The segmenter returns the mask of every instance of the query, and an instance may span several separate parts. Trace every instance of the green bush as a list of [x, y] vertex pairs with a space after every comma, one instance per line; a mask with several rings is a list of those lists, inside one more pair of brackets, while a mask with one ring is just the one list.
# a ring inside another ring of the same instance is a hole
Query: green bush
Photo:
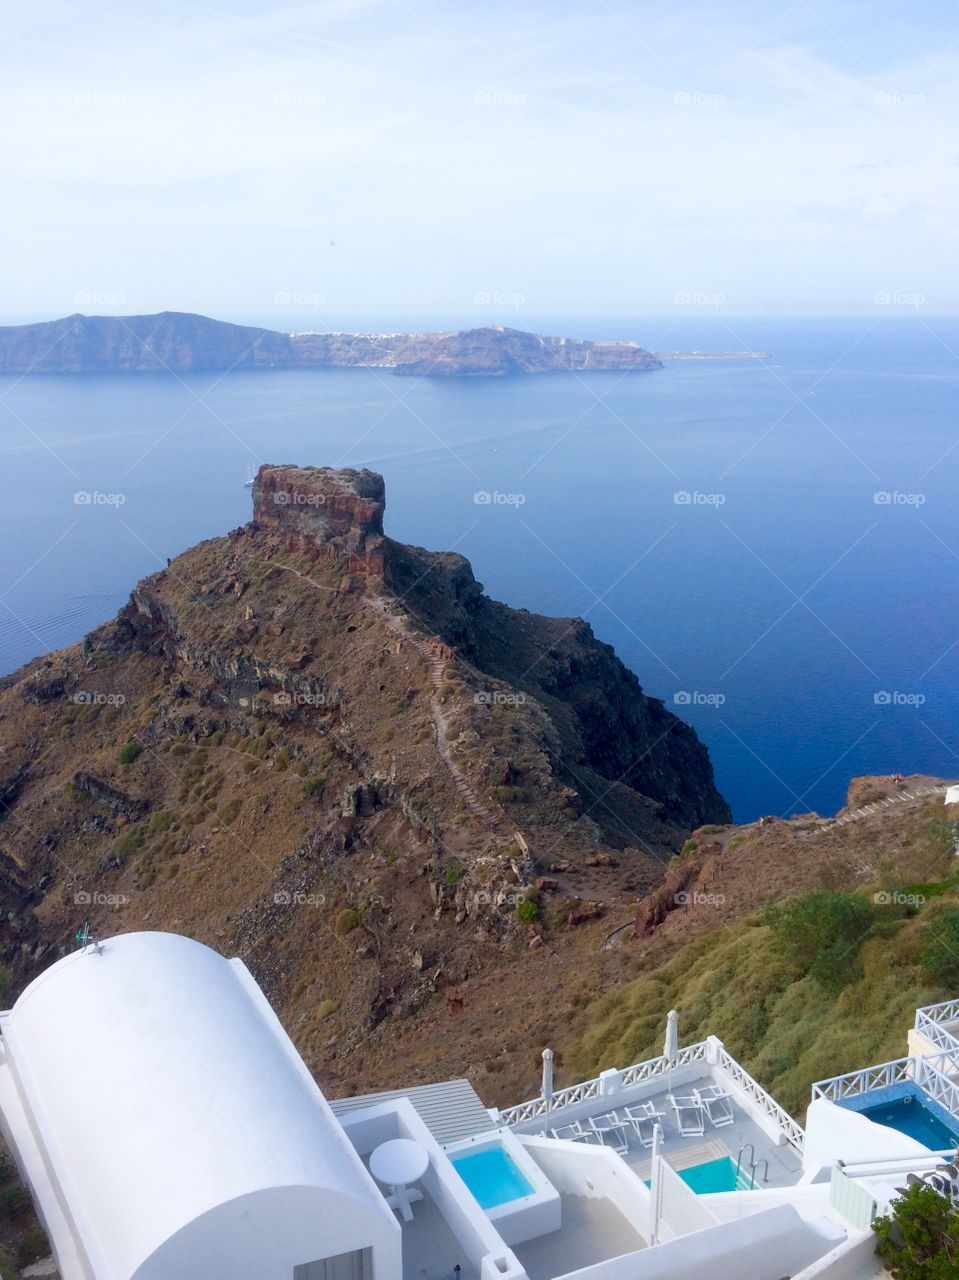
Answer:
[[944, 913], [924, 928], [923, 933], [924, 943], [921, 958], [923, 971], [931, 978], [944, 986], [951, 988], [959, 983], [959, 910], [954, 909]]
[[121, 746], [118, 752], [118, 760], [121, 765], [126, 766], [134, 762], [142, 752], [144, 748], [138, 741], [129, 741]]
[[516, 909], [516, 915], [518, 920], [521, 924], [528, 925], [532, 924], [538, 919], [540, 911], [539, 905], [536, 901], [529, 899], [525, 899], [517, 904]]
[[313, 797], [323, 790], [325, 780], [322, 777], [316, 776], [307, 780], [304, 785], [304, 792], [307, 797]]
[[933, 1188], [925, 1185], [913, 1185], [892, 1205], [892, 1214], [877, 1218], [872, 1225], [877, 1238], [877, 1255], [896, 1280], [954, 1280], [959, 1273], [959, 1211], [943, 1196]]
[[764, 914], [764, 923], [770, 926], [779, 954], [829, 991], [836, 991], [854, 976], [856, 957], [874, 922], [874, 907], [861, 895], [820, 890], [768, 908]]
[[462, 878], [462, 870], [454, 865], [446, 868], [444, 875], [444, 881], [447, 886], [454, 887], [458, 885]]

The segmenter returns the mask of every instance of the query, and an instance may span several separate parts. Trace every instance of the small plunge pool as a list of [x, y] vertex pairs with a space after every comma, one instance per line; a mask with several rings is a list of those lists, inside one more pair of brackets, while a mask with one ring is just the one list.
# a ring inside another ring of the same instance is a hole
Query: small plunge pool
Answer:
[[487, 1210], [533, 1194], [533, 1187], [504, 1148], [498, 1145], [493, 1145], [468, 1154], [451, 1157], [453, 1166], [481, 1207]]

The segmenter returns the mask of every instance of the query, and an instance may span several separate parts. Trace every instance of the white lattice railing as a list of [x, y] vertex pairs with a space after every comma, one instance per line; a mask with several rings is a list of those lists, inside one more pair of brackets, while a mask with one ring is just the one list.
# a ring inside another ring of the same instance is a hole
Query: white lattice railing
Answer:
[[763, 1113], [781, 1129], [789, 1142], [797, 1151], [802, 1152], [804, 1141], [804, 1130], [762, 1087], [724, 1048], [720, 1048], [717, 1055], [717, 1064], [737, 1085], [742, 1092], [761, 1109]]
[[[665, 1077], [678, 1068], [699, 1063], [716, 1065], [726, 1073], [746, 1097], [783, 1131], [791, 1145], [801, 1152], [804, 1140], [803, 1129], [741, 1066], [717, 1041], [714, 1053], [708, 1040], [681, 1048], [673, 1059], [662, 1056], [632, 1065], [621, 1072], [621, 1087], [627, 1088]], [[598, 1077], [565, 1089], [556, 1091], [549, 1101], [542, 1096], [500, 1111], [499, 1120], [509, 1126], [551, 1116], [566, 1107], [602, 1097], [602, 1082]]]
[[944, 1053], [929, 1057], [910, 1057], [874, 1066], [816, 1083], [813, 1087], [813, 1098], [825, 1098], [834, 1102], [904, 1083], [914, 1083], [930, 1097], [941, 1105], [959, 1121], [959, 1084], [950, 1076], [956, 1070], [952, 1053]]
[[[601, 1080], [597, 1077], [564, 1089], [555, 1091], [549, 1101], [541, 1096], [502, 1110], [499, 1114], [500, 1121], [508, 1125], [514, 1125], [553, 1114], [560, 1109], [602, 1097]], [[671, 1061], [664, 1056], [647, 1060], [624, 1069], [621, 1074], [623, 1087], [628, 1087], [663, 1076], [678, 1066], [707, 1060], [707, 1042], [704, 1041], [680, 1050], [676, 1058]]]
[[955, 1054], [959, 1062], [959, 1038], [947, 1028], [945, 1024], [959, 1021], [959, 1000], [952, 1000], [918, 1009], [916, 1013], [915, 1030], [929, 1042], [941, 1050]]
[[664, 1075], [679, 1066], [708, 1061], [708, 1042], [704, 1041], [680, 1049], [675, 1058], [671, 1060], [663, 1056], [640, 1063], [627, 1068], [622, 1073], [622, 1082], [624, 1087], [632, 1086]]
[[844, 1099], [909, 1081], [914, 1080], [913, 1067], [916, 1059], [904, 1058], [817, 1082], [812, 1087], [813, 1099], [822, 1098], [839, 1103]]

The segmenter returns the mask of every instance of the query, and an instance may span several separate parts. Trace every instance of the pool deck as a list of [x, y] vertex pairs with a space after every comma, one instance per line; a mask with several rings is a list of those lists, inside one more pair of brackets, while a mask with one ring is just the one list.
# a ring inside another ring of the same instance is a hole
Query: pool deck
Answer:
[[562, 1195], [563, 1225], [561, 1229], [524, 1244], [515, 1246], [514, 1251], [531, 1280], [549, 1280], [622, 1255], [644, 1249], [647, 1243], [608, 1199]]
[[[733, 1124], [717, 1128], [707, 1123], [703, 1136], [683, 1136], [679, 1131], [669, 1099], [669, 1090], [663, 1089], [657, 1092], [645, 1094], [643, 1100], [652, 1102], [665, 1115], [661, 1123], [663, 1134], [662, 1157], [677, 1171], [727, 1156], [735, 1163], [742, 1148], [752, 1144], [757, 1162], [768, 1161], [768, 1178], [764, 1178], [762, 1167], [757, 1170], [756, 1187], [783, 1187], [796, 1185], [802, 1175], [801, 1156], [790, 1145], [780, 1146], [746, 1113], [733, 1096], [732, 1105], [735, 1119]], [[629, 1127], [627, 1133], [629, 1148], [624, 1160], [644, 1179], [649, 1179], [651, 1167], [651, 1151], [643, 1146]], [[724, 1082], [708, 1073], [676, 1087], [677, 1096], [689, 1096], [695, 1089]], [[616, 1108], [614, 1100], [597, 1100], [587, 1114], [596, 1118]], [[561, 1127], [564, 1122], [560, 1111], [551, 1118], [551, 1127]], [[750, 1161], [744, 1158], [744, 1166], [748, 1174]], [[523, 1125], [524, 1131], [533, 1132], [532, 1127]]]

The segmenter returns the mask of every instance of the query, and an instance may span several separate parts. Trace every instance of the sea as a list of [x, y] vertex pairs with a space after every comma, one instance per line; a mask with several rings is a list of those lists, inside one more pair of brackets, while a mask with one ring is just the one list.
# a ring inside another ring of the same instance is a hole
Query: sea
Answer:
[[[245, 523], [252, 512], [248, 472], [264, 462], [376, 468], [387, 479], [387, 533], [402, 541], [465, 555], [491, 597], [541, 613], [583, 617], [637, 675], [645, 691], [691, 724], [709, 748], [719, 786], [740, 822], [765, 814], [834, 813], [853, 775], [917, 772], [959, 777], [959, 320], [914, 315], [856, 319], [557, 319], [505, 316], [514, 326], [578, 337], [631, 339], [656, 350], [765, 350], [765, 360], [674, 360], [656, 372], [475, 379], [408, 379], [373, 370], [0, 378], [0, 674], [78, 639], [121, 607], [136, 582], [188, 547]], [[371, 317], [343, 328], [393, 329]], [[289, 328], [328, 327], [293, 316]]]

